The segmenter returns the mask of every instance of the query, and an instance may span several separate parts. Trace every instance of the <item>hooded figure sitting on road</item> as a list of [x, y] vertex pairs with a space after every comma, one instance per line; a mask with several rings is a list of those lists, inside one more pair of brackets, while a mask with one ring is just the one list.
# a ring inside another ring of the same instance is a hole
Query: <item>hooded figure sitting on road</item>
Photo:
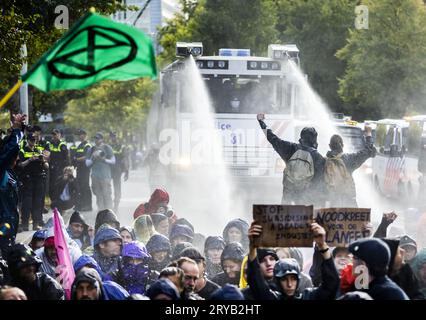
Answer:
[[95, 236], [94, 243], [94, 247], [95, 251], [93, 257], [100, 266], [102, 271], [111, 276], [113, 280], [121, 266], [121, 255], [122, 240], [120, 235], [117, 229], [113, 228], [106, 224], [101, 226]]
[[[375, 238], [365, 238], [351, 243], [348, 248], [353, 255], [353, 268], [355, 276], [366, 277], [366, 281], [368, 282], [368, 289], [361, 289], [357, 288], [357, 290], [368, 293], [374, 300], [409, 300], [409, 298], [401, 288], [387, 276], [389, 268], [389, 264], [391, 259], [391, 253], [388, 245], [382, 240]], [[359, 274], [357, 273], [357, 269], [360, 269]]]
[[154, 227], [157, 232], [165, 236], [168, 236], [169, 234], [169, 220], [164, 214], [160, 213], [154, 213], [150, 215], [153, 222]]
[[118, 230], [120, 227], [120, 223], [115, 213], [110, 209], [106, 209], [98, 212], [98, 213], [95, 220], [95, 234], [96, 234], [100, 226], [104, 224], [108, 224], [109, 226]]
[[184, 242], [187, 242], [192, 243], [194, 235], [194, 232], [189, 226], [185, 225], [178, 224], [174, 224], [171, 229], [169, 238], [171, 243], [172, 248], [175, 248], [177, 244]]
[[[299, 248], [293, 247], [289, 247], [285, 248], [278, 248], [276, 249], [278, 257], [281, 258], [294, 258], [299, 264], [300, 270], [303, 270], [304, 265], [303, 256], [303, 255]], [[307, 288], [311, 288], [314, 286], [311, 278], [310, 275], [306, 274], [305, 272], [301, 271], [300, 276], [300, 282], [298, 288], [298, 292], [302, 292]], [[320, 269], [319, 271], [319, 275], [321, 273]], [[319, 282], [317, 285], [321, 284]]]
[[91, 245], [89, 236], [88, 231], [89, 226], [85, 221], [84, 216], [78, 211], [74, 211], [70, 218], [69, 223], [69, 227], [68, 225], [67, 231], [70, 237], [77, 243], [81, 250], [84, 250]]
[[64, 291], [59, 283], [54, 278], [43, 272], [39, 272], [39, 268], [42, 263], [40, 259], [29, 246], [22, 244], [15, 244], [8, 250], [7, 257], [7, 262], [11, 279], [11, 285], [19, 288], [23, 291], [29, 300], [65, 300]]
[[[269, 286], [273, 289], [275, 289], [274, 268], [276, 263], [279, 259], [274, 249], [270, 248], [257, 248], [257, 254], [261, 272], [263, 278], [267, 281]], [[254, 300], [253, 293], [248, 285], [242, 292], [246, 300]]]
[[133, 228], [125, 226], [124, 226], [119, 229], [119, 231], [121, 236], [124, 244], [129, 243], [133, 241], [136, 241], [136, 236], [134, 233]]
[[260, 126], [263, 129], [267, 139], [286, 164], [283, 174], [283, 189], [282, 204], [311, 205], [320, 206], [324, 204], [324, 183], [323, 181], [325, 160], [317, 150], [318, 145], [317, 140], [317, 133], [315, 129], [311, 127], [306, 127], [301, 130], [299, 143], [294, 143], [280, 139], [267, 126], [264, 121], [265, 115], [262, 113], [257, 115]]
[[44, 242], [44, 246], [40, 249], [36, 251], [37, 256], [41, 259], [42, 262], [41, 267], [41, 271], [47, 274], [53, 278], [56, 279], [57, 275], [55, 270], [58, 264], [58, 260], [53, 236], [47, 238]]
[[339, 277], [332, 258], [330, 250], [325, 241], [326, 235], [324, 228], [316, 223], [311, 224], [311, 230], [318, 249], [322, 254], [324, 259], [321, 266], [322, 278], [322, 282], [320, 286], [316, 288], [308, 288], [299, 293], [297, 290], [300, 283], [300, 267], [297, 261], [293, 258], [287, 259], [281, 259], [275, 263], [274, 269], [275, 289], [269, 285], [263, 276], [262, 276], [258, 258], [257, 241], [262, 232], [262, 227], [253, 222], [249, 230], [250, 246], [247, 274], [247, 279], [255, 300], [285, 300], [292, 299], [315, 300], [334, 300], [339, 286]]
[[102, 282], [100, 276], [95, 269], [85, 268], [78, 272], [76, 276], [72, 285], [71, 298], [73, 300], [107, 300], [105, 296]]
[[223, 238], [219, 236], [210, 236], [205, 240], [204, 247], [204, 252], [206, 259], [206, 270], [207, 276], [211, 279], [219, 273], [222, 272], [221, 262], [220, 258], [224, 248], [226, 244]]
[[226, 244], [232, 243], [233, 242], [237, 242], [241, 244], [245, 252], [249, 251], [248, 250], [248, 245], [249, 243], [247, 234], [248, 232], [249, 226], [247, 222], [243, 220], [238, 218], [228, 222], [223, 231], [223, 238]]
[[155, 230], [151, 217], [148, 215], [142, 215], [135, 220], [133, 226], [134, 232], [137, 240], [142, 242], [142, 243], [146, 244], [153, 235], [159, 233]]
[[160, 272], [164, 268], [170, 263], [171, 257], [171, 247], [169, 239], [163, 235], [157, 234], [151, 237], [146, 246], [148, 252], [151, 256], [149, 263], [149, 267], [151, 270]]
[[150, 198], [146, 207], [147, 209], [147, 213], [149, 214], [156, 213], [161, 211], [160, 207], [166, 207], [169, 203], [169, 195], [167, 191], [161, 188], [157, 188], [159, 189], [155, 189]]
[[152, 275], [148, 266], [148, 259], [151, 257], [142, 242], [134, 241], [124, 245], [122, 250], [123, 264], [118, 276], [117, 281], [119, 283], [131, 294], [145, 294], [146, 287], [151, 284], [154, 275]]
[[189, 242], [180, 242], [174, 247], [172, 252], [171, 261], [175, 261], [175, 260], [179, 259], [181, 252], [187, 248], [194, 248], [194, 246]]
[[227, 244], [224, 249], [221, 256], [221, 264], [223, 272], [219, 273], [213, 278], [211, 280], [221, 286], [223, 286], [227, 283], [232, 284], [238, 286], [240, 280], [241, 266], [245, 255], [244, 250], [240, 243], [236, 242], [232, 242], [234, 243]]
[[367, 159], [376, 155], [376, 150], [373, 144], [371, 133], [371, 128], [366, 127], [366, 141], [364, 149], [354, 153], [343, 153], [344, 144], [341, 135], [333, 135], [330, 140], [329, 146], [330, 150], [327, 154], [325, 165], [324, 178], [328, 194], [327, 198], [330, 202], [330, 207], [357, 207], [355, 184], [351, 174], [362, 165]]
[[104, 273], [101, 269], [98, 263], [91, 257], [87, 255], [82, 255], [74, 264], [74, 268], [75, 274], [78, 274], [81, 270], [89, 268], [95, 269], [101, 278], [104, 290], [105, 300], [124, 300], [128, 298], [129, 294], [122, 286], [115, 282], [110, 280], [112, 277]]

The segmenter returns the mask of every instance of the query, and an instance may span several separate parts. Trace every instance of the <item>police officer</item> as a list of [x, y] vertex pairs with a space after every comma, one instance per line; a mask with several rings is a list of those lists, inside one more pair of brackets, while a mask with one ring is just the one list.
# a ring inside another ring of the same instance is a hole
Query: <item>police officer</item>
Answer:
[[[36, 145], [35, 147], [40, 154], [43, 154], [46, 161], [49, 162], [50, 158], [50, 153], [48, 150], [48, 142], [42, 138], [42, 130], [40, 126], [36, 125], [34, 125], [32, 129], [32, 134], [36, 141]], [[48, 209], [45, 209], [45, 198], [46, 192], [48, 189], [48, 174], [43, 175], [43, 183], [42, 192], [43, 196], [42, 199], [42, 203], [43, 213], [48, 213]]]
[[49, 173], [49, 196], [51, 199], [51, 203], [57, 200], [55, 197], [54, 186], [57, 179], [63, 175], [63, 169], [69, 165], [69, 156], [68, 149], [65, 142], [61, 138], [61, 131], [55, 128], [52, 132], [52, 141], [48, 144], [48, 148], [50, 152]]
[[120, 143], [117, 138], [117, 134], [114, 132], [110, 132], [110, 144], [113, 150], [114, 155], [116, 160], [115, 164], [111, 166], [113, 184], [114, 188], [114, 211], [117, 212], [119, 204], [121, 197], [121, 176], [124, 171], [124, 181], [128, 181], [129, 171], [129, 157], [127, 148]]
[[37, 230], [39, 226], [42, 227], [44, 226], [42, 215], [43, 211], [42, 200], [44, 196], [43, 189], [44, 191], [43, 185], [46, 173], [49, 167], [45, 157], [36, 147], [36, 139], [32, 133], [27, 134], [27, 141], [25, 146], [20, 149], [19, 156], [19, 166], [21, 169], [20, 176], [22, 184], [21, 198], [22, 200], [22, 231], [29, 231], [29, 219], [31, 213], [33, 224], [33, 230]]
[[78, 196], [76, 206], [76, 210], [83, 211], [92, 211], [92, 195], [90, 185], [90, 172], [91, 168], [86, 166], [85, 162], [86, 158], [86, 155], [91, 148], [91, 144], [87, 140], [87, 133], [84, 129], [79, 129], [77, 133], [79, 137], [80, 144], [76, 148], [72, 161], [74, 166], [77, 170], [77, 175], [76, 180], [78, 188]]

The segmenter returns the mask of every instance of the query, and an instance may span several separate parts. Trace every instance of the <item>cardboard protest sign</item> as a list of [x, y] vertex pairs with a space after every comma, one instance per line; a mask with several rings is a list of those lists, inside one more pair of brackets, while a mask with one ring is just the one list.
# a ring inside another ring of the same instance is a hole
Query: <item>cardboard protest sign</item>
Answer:
[[259, 241], [259, 247], [312, 247], [313, 243], [313, 238], [310, 230], [310, 226], [313, 220], [313, 206], [303, 206], [299, 205], [295, 206], [287, 205], [253, 205], [253, 218], [257, 223], [263, 227], [263, 231]]
[[326, 242], [331, 246], [340, 246], [338, 247], [346, 246], [350, 243], [359, 239], [369, 236], [369, 231], [365, 229], [366, 224], [370, 222], [371, 209], [363, 208], [325, 208], [323, 209], [319, 209], [315, 211], [315, 219], [317, 223], [324, 227], [326, 231]]

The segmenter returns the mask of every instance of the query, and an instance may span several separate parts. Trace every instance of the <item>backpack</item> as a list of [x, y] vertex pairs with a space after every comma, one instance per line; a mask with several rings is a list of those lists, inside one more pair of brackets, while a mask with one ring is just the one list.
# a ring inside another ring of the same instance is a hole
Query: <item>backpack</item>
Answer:
[[285, 187], [294, 190], [302, 190], [309, 186], [312, 179], [314, 175], [314, 164], [312, 156], [310, 152], [306, 150], [302, 149], [298, 149], [290, 158], [286, 163], [286, 167], [284, 171], [284, 178], [283, 180]]
[[355, 194], [354, 185], [353, 180], [351, 174], [347, 169], [345, 164], [341, 157], [341, 154], [336, 156], [331, 157], [327, 157], [325, 164], [324, 173], [324, 180], [327, 188], [329, 192], [334, 192], [338, 193], [342, 195], [351, 195]]

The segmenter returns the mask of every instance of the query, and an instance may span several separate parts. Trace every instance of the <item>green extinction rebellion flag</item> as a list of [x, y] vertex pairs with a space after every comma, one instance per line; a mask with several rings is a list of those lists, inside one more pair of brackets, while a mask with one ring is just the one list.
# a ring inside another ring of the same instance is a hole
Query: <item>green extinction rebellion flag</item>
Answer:
[[21, 79], [45, 92], [56, 90], [80, 89], [84, 88], [104, 79], [117, 80], [128, 80], [146, 76], [153, 78], [157, 75], [154, 52], [151, 39], [138, 29], [111, 20], [94, 13], [87, 13], [48, 51], [41, 58]]

